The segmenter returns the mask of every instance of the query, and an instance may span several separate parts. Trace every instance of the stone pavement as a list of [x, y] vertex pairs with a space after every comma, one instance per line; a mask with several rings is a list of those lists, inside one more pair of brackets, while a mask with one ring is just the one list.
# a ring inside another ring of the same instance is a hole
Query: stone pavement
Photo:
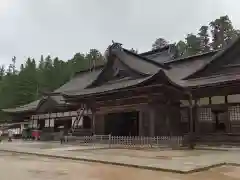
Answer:
[[94, 146], [82, 146], [60, 145], [59, 143], [37, 142], [24, 142], [18, 141], [13, 143], [4, 142], [0, 144], [0, 151], [16, 152], [21, 153], [50, 157], [78, 160], [93, 162], [98, 162], [108, 164], [118, 165], [131, 167], [135, 167], [147, 169], [167, 171], [181, 173], [186, 173], [197, 172], [202, 170], [206, 170], [212, 167], [215, 167], [227, 164], [237, 165], [240, 164], [239, 150], [231, 151], [201, 150], [163, 150], [157, 149], [151, 150], [107, 149], [102, 145]]
[[182, 174], [167, 172], [147, 170], [138, 168], [132, 168], [121, 166], [116, 166], [104, 164], [87, 162], [70, 160], [66, 160], [59, 158], [53, 158], [37, 156], [32, 156], [21, 154], [12, 153], [0, 152], [1, 159], [0, 157], [1, 180], [15, 180], [13, 179], [22, 180], [89, 180], [129, 180], [160, 180], [203, 180], [207, 179], [216, 180], [235, 180], [240, 179], [240, 167], [228, 166], [223, 166], [215, 168], [210, 169], [206, 171], [188, 174]]

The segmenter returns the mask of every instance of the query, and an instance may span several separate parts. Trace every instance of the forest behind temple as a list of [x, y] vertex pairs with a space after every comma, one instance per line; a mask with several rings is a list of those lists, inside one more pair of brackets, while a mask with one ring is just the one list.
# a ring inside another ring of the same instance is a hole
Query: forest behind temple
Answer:
[[[36, 100], [41, 97], [43, 92], [50, 92], [56, 89], [65, 83], [77, 72], [88, 69], [93, 66], [95, 61], [96, 66], [103, 64], [103, 57], [97, 49], [90, 49], [88, 54], [77, 53], [69, 60], [61, 60], [57, 57], [53, 57], [49, 56], [45, 57], [39, 55], [39, 59], [27, 58], [20, 68], [16, 68], [16, 61], [18, 61], [17, 57], [13, 57], [8, 67], [0, 66], [0, 109], [16, 107], [30, 102]], [[174, 45], [175, 58], [189, 56], [214, 50], [222, 49], [235, 40], [240, 35], [240, 31], [234, 28], [232, 23], [228, 16], [223, 16], [207, 24], [200, 27], [197, 34], [190, 33], [184, 36], [182, 41], [176, 42], [168, 42], [168, 40], [163, 37], [156, 37], [156, 40], [148, 50], [160, 48], [170, 43]], [[0, 121], [7, 120], [8, 118], [5, 113], [0, 112]], [[137, 52], [133, 47], [131, 50]]]

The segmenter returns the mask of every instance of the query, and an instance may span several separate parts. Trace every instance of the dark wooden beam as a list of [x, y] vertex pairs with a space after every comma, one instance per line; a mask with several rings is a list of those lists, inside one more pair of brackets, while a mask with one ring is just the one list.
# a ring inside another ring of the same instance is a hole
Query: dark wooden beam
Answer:
[[205, 97], [218, 96], [224, 96], [234, 94], [240, 94], [240, 83], [238, 82], [231, 82], [233, 83], [228, 82], [230, 83], [209, 86], [195, 88], [191, 89], [191, 91], [194, 97], [199, 98]]
[[111, 99], [96, 99], [96, 100], [97, 103], [101, 102], [105, 103], [106, 102], [114, 102], [118, 100], [124, 100], [122, 101], [132, 99], [147, 98], [153, 98], [160, 97], [164, 97], [163, 93], [159, 92], [160, 93], [145, 94], [141, 94], [133, 96], [122, 97], [114, 99], [110, 98]]
[[228, 96], [226, 94], [225, 99], [225, 104], [228, 104]]
[[80, 97], [70, 97], [66, 99], [66, 101], [73, 102], [79, 101], [83, 101], [83, 102], [90, 99], [95, 99], [95, 100], [108, 98], [111, 97], [123, 97], [139, 94], [144, 94], [148, 92], [150, 92], [150, 88], [152, 91], [157, 91], [161, 90], [159, 88], [163, 85], [159, 84], [156, 84], [158, 85], [153, 85], [141, 87], [136, 87], [121, 89], [111, 91], [107, 92], [91, 94], [87, 95], [84, 95]]
[[122, 105], [118, 106], [120, 105], [111, 106], [111, 108], [107, 107], [100, 107], [96, 109], [98, 115], [99, 114], [104, 114], [112, 112], [124, 112], [122, 111], [127, 112], [135, 111], [139, 110], [140, 107], [149, 104], [147, 103], [136, 103], [138, 104], [133, 103], [133, 104], [126, 105]]
[[149, 93], [154, 92], [165, 92], [165, 93], [169, 92], [170, 97], [173, 95], [180, 95], [182, 96], [186, 93], [181, 91], [173, 87], [167, 85], [159, 84], [151, 84], [153, 85], [141, 86], [135, 86], [130, 88], [118, 89], [107, 92], [96, 93], [94, 94], [90, 94], [79, 96], [70, 97], [66, 97], [66, 101], [72, 102], [77, 101], [84, 101], [84, 100], [93, 98], [94, 99], [104, 99], [111, 96], [119, 96], [120, 94], [121, 98], [124, 94], [124, 96], [135, 95], [136, 93], [141, 94]]

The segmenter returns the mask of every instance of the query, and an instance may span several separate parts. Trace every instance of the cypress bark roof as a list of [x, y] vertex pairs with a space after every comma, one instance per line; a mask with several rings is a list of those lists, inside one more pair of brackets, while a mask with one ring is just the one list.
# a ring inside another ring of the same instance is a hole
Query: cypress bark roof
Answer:
[[[92, 72], [86, 71], [78, 73], [68, 82], [59, 88], [54, 91], [52, 95], [48, 96], [53, 100], [57, 102], [56, 103], [60, 105], [63, 104], [64, 104], [64, 99], [61, 94], [62, 92], [67, 91], [79, 89], [84, 89], [90, 82], [96, 78], [101, 71], [101, 67]], [[4, 112], [11, 113], [31, 112], [35, 112], [38, 107], [45, 99], [46, 98], [41, 98], [41, 99], [31, 102], [28, 104], [21, 106], [15, 108], [3, 109]]]
[[[157, 75], [174, 86], [184, 88], [202, 86], [229, 81], [240, 80], [240, 76], [232, 75], [222, 75], [191, 79], [191, 77], [202, 72], [206, 69], [210, 67], [215, 63], [222, 61], [223, 57], [227, 55], [240, 44], [240, 38], [236, 42], [225, 50], [219, 51], [214, 51], [207, 53], [197, 55], [178, 59], [172, 59], [173, 56], [169, 50], [169, 47], [165, 47], [159, 50], [155, 50], [140, 54], [136, 54], [123, 48], [117, 43], [111, 45], [108, 51], [107, 61], [104, 67], [91, 72], [83, 72], [78, 74], [72, 79], [61, 87], [48, 96], [59, 104], [63, 104], [66, 97], [82, 96], [90, 94], [102, 93], [138, 85], [139, 84], [149, 80], [153, 77]], [[111, 80], [110, 76], [114, 79], [114, 71], [120, 71], [118, 70], [114, 70], [113, 66], [115, 61], [119, 61], [125, 68], [125, 70], [133, 72], [134, 76], [126, 77], [118, 80]], [[11, 113], [36, 110], [39, 104], [43, 100], [37, 100], [26, 105], [11, 109], [6, 109], [3, 111]]]
[[8, 113], [16, 113], [27, 112], [31, 112], [36, 110], [36, 108], [38, 105], [40, 101], [41, 100], [37, 100], [35, 101], [34, 101], [28, 104], [14, 108], [5, 109], [1, 110]]
[[[105, 67], [93, 83], [93, 84], [89, 86], [82, 90], [80, 89], [71, 91], [67, 91], [63, 92], [63, 96], [67, 97], [78, 96], [100, 93], [112, 91], [118, 89], [122, 89], [137, 85], [144, 82], [149, 80], [153, 77], [162, 74], [161, 78], [165, 79], [175, 86], [179, 86], [173, 82], [166, 76], [165, 71], [169, 71], [171, 68], [169, 65], [149, 58], [146, 56], [150, 56], [150, 52], [140, 55], [136, 54], [121, 47], [116, 47], [114, 43], [109, 49], [109, 54], [107, 58], [107, 63]], [[119, 61], [126, 66], [131, 70], [139, 74], [139, 78], [135, 78], [131, 77], [116, 81], [111, 83], [107, 82], [101, 84], [97, 82], [99, 82], [107, 76], [110, 76], [109, 69], [112, 68], [113, 61]], [[165, 52], [163, 57], [162, 54], [166, 49], [168, 52], [168, 48], [164, 47], [164, 50], [159, 51], [162, 52], [157, 56], [166, 58]], [[171, 57], [170, 53], [167, 59], [169, 60]]]

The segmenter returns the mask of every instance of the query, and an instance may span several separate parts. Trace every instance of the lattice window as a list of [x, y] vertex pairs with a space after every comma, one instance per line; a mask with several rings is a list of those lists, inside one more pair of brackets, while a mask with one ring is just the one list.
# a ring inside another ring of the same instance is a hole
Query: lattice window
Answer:
[[240, 121], [240, 106], [238, 105], [236, 106], [230, 106], [228, 109], [230, 121]]
[[198, 109], [199, 121], [212, 121], [213, 118], [211, 108], [200, 108]]
[[184, 108], [186, 109], [181, 109], [180, 114], [181, 112], [181, 122], [189, 122], [189, 113], [188, 109]]

